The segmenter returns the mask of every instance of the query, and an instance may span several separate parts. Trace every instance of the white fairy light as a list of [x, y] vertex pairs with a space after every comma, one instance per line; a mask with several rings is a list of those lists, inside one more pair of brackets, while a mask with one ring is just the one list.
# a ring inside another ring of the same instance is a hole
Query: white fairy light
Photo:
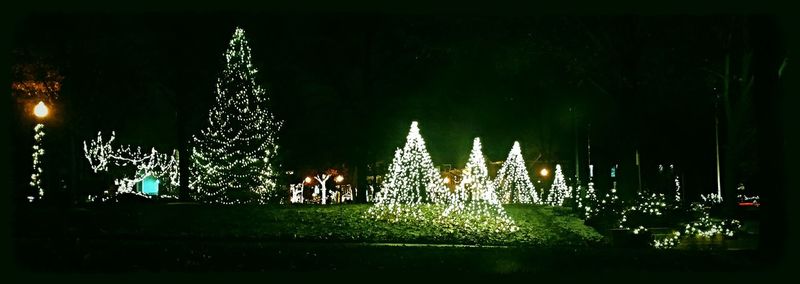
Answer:
[[[34, 126], [34, 141], [32, 158], [33, 164], [33, 173], [31, 176], [31, 180], [29, 184], [36, 190], [38, 198], [41, 199], [44, 194], [41, 177], [43, 171], [41, 163], [42, 161], [42, 157], [45, 153], [42, 142], [44, 135], [44, 124], [39, 123]], [[42, 106], [43, 104], [40, 102]]]
[[555, 177], [547, 196], [546, 203], [552, 206], [562, 206], [566, 198], [570, 195], [570, 191], [566, 184], [564, 176], [560, 165], [556, 165]]
[[463, 178], [460, 184], [456, 186], [455, 194], [452, 196], [450, 204], [443, 213], [443, 217], [447, 218], [451, 215], [462, 217], [463, 222], [462, 226], [478, 227], [484, 224], [476, 224], [481, 221], [491, 223], [489, 227], [504, 232], [512, 232], [518, 229], [513, 220], [508, 217], [498, 198], [494, 188], [494, 184], [489, 177], [479, 138], [474, 138], [473, 145], [469, 159], [463, 171]]
[[498, 172], [493, 184], [497, 190], [501, 202], [506, 204], [511, 203], [540, 203], [540, 199], [531, 181], [522, 156], [519, 144], [516, 140], [507, 158]]
[[88, 160], [90, 166], [95, 173], [108, 170], [109, 165], [120, 167], [133, 167], [136, 169], [130, 171], [131, 176], [119, 178], [115, 180], [115, 185], [118, 185], [117, 193], [136, 193], [134, 189], [136, 183], [141, 182], [146, 176], [151, 176], [160, 180], [168, 180], [170, 187], [175, 188], [179, 187], [178, 154], [177, 150], [173, 150], [171, 155], [160, 153], [153, 147], [149, 153], [141, 151], [141, 147], [132, 148], [128, 145], [116, 147], [111, 144], [115, 139], [115, 132], [112, 131], [110, 138], [106, 141], [103, 141], [102, 133], [98, 132], [97, 138], [93, 140], [88, 144], [84, 140], [83, 145], [85, 158]]
[[320, 174], [313, 177], [319, 182], [320, 186], [320, 190], [322, 194], [321, 204], [325, 205], [326, 203], [327, 205], [327, 193], [328, 191], [326, 187], [326, 183], [330, 176], [329, 174]]
[[502, 232], [512, 232], [518, 229], [513, 222], [505, 213], [497, 198], [493, 185], [488, 176], [488, 172], [480, 148], [480, 142], [476, 138], [470, 159], [464, 171], [464, 177], [456, 188], [456, 193], [450, 193], [445, 186], [428, 153], [419, 131], [417, 122], [413, 122], [404, 149], [396, 149], [394, 158], [389, 168], [389, 172], [383, 183], [383, 190], [376, 194], [377, 203], [367, 211], [366, 216], [394, 223], [403, 222], [414, 224], [426, 223], [437, 226], [447, 231], [457, 230], [472, 233], [481, 231]]
[[414, 121], [406, 138], [406, 143], [403, 149], [396, 149], [395, 155], [389, 168], [389, 172], [382, 183], [381, 196], [378, 205], [434, 203], [442, 204], [447, 201], [446, 188], [441, 183], [441, 178], [432, 161], [418, 127], [418, 123]]
[[[194, 190], [198, 198], [204, 201], [231, 204], [254, 202], [265, 202], [267, 197], [277, 190], [276, 180], [278, 174], [273, 163], [278, 148], [277, 141], [277, 133], [282, 125], [282, 121], [278, 121], [269, 110], [270, 103], [265, 90], [255, 82], [256, 69], [252, 67], [250, 50], [242, 28], [237, 28], [225, 53], [226, 65], [216, 84], [216, 104], [209, 112], [209, 125], [193, 138], [192, 162], [190, 169], [190, 188]], [[257, 198], [237, 197], [230, 197], [241, 193], [255, 195]]]

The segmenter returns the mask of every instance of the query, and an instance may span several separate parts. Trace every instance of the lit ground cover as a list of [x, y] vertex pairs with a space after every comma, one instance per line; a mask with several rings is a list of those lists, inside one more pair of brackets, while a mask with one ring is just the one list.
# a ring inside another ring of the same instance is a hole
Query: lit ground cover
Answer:
[[137, 205], [115, 204], [57, 213], [39, 209], [26, 213], [27, 221], [20, 225], [18, 233], [30, 237], [59, 235], [64, 234], [92, 238], [169, 238], [237, 240], [347, 242], [368, 243], [464, 244], [525, 246], [530, 247], [587, 247], [601, 244], [604, 238], [567, 209], [555, 207], [532, 205], [505, 205], [508, 214], [520, 229], [512, 233], [469, 233], [459, 230], [447, 230], [422, 223], [391, 223], [364, 217], [365, 213], [371, 205], [336, 205], [328, 206], [306, 205], [280, 206], [228, 206], [155, 204]]

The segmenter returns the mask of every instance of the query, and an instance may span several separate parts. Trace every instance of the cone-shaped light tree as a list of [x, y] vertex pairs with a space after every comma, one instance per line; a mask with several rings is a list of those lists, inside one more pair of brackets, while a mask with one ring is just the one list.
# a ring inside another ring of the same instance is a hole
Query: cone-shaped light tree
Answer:
[[494, 181], [494, 185], [498, 193], [500, 201], [505, 204], [512, 203], [539, 203], [540, 199], [529, 176], [523, 160], [519, 143], [515, 141], [509, 154], [499, 171]]
[[456, 194], [459, 200], [469, 202], [475, 200], [497, 201], [497, 196], [494, 187], [488, 175], [488, 170], [482, 152], [482, 146], [478, 137], [473, 140], [473, 147], [471, 151], [469, 159], [462, 173], [463, 174], [461, 183], [456, 188]]
[[277, 120], [269, 109], [270, 103], [265, 90], [255, 82], [257, 71], [251, 64], [251, 52], [243, 30], [237, 27], [224, 55], [226, 65], [216, 84], [216, 103], [209, 112], [209, 125], [193, 138], [192, 161], [190, 172], [190, 187], [197, 195], [198, 199], [209, 202], [235, 203], [263, 202], [276, 192], [277, 172], [275, 162], [275, 156], [278, 149], [277, 140], [277, 132], [282, 127], [282, 122]]
[[447, 203], [447, 193], [438, 171], [435, 167], [427, 150], [416, 121], [414, 121], [406, 138], [405, 146], [401, 149], [397, 149], [386, 177], [382, 185], [382, 192], [378, 205], [395, 204]]
[[598, 203], [599, 201], [594, 188], [593, 175], [593, 165], [590, 165], [588, 186], [584, 197], [578, 199], [578, 208], [582, 208], [586, 219], [593, 217], [597, 215], [599, 206]]
[[515, 231], [517, 228], [514, 223], [506, 214], [498, 199], [493, 183], [489, 177], [479, 138], [475, 138], [469, 159], [464, 169], [461, 183], [456, 186], [456, 190], [452, 197], [449, 206], [443, 211], [443, 218], [451, 218], [458, 219], [455, 223], [467, 228], [480, 230], [485, 229], [499, 231]]
[[564, 176], [560, 165], [556, 165], [555, 177], [547, 196], [546, 203], [552, 206], [562, 206], [565, 200], [569, 195], [569, 189], [566, 184]]

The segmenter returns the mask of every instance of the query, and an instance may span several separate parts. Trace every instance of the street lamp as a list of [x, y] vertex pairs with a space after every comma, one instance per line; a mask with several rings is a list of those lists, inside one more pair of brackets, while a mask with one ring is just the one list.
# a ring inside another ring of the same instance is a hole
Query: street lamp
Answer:
[[43, 101], [41, 101], [34, 107], [34, 111], [33, 112], [36, 117], [41, 118], [45, 118], [49, 113], [49, 108], [45, 105]]
[[306, 177], [304, 180], [304, 183], [311, 183], [312, 179], [310, 177]]
[[449, 184], [450, 182], [450, 178], [448, 177], [444, 177], [443, 181], [445, 184]]
[[549, 172], [546, 168], [544, 168], [540, 170], [540, 174], [543, 178], [544, 177], [548, 176]]
[[341, 175], [338, 175], [335, 179], [335, 180], [337, 183], [341, 183], [344, 179], [345, 178]]

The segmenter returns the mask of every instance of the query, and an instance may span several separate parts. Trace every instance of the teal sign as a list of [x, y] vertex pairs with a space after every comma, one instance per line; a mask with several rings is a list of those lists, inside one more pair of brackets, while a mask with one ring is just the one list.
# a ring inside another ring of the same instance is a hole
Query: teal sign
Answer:
[[154, 177], [152, 176], [146, 176], [142, 181], [142, 193], [146, 195], [158, 195], [158, 188], [160, 181]]

